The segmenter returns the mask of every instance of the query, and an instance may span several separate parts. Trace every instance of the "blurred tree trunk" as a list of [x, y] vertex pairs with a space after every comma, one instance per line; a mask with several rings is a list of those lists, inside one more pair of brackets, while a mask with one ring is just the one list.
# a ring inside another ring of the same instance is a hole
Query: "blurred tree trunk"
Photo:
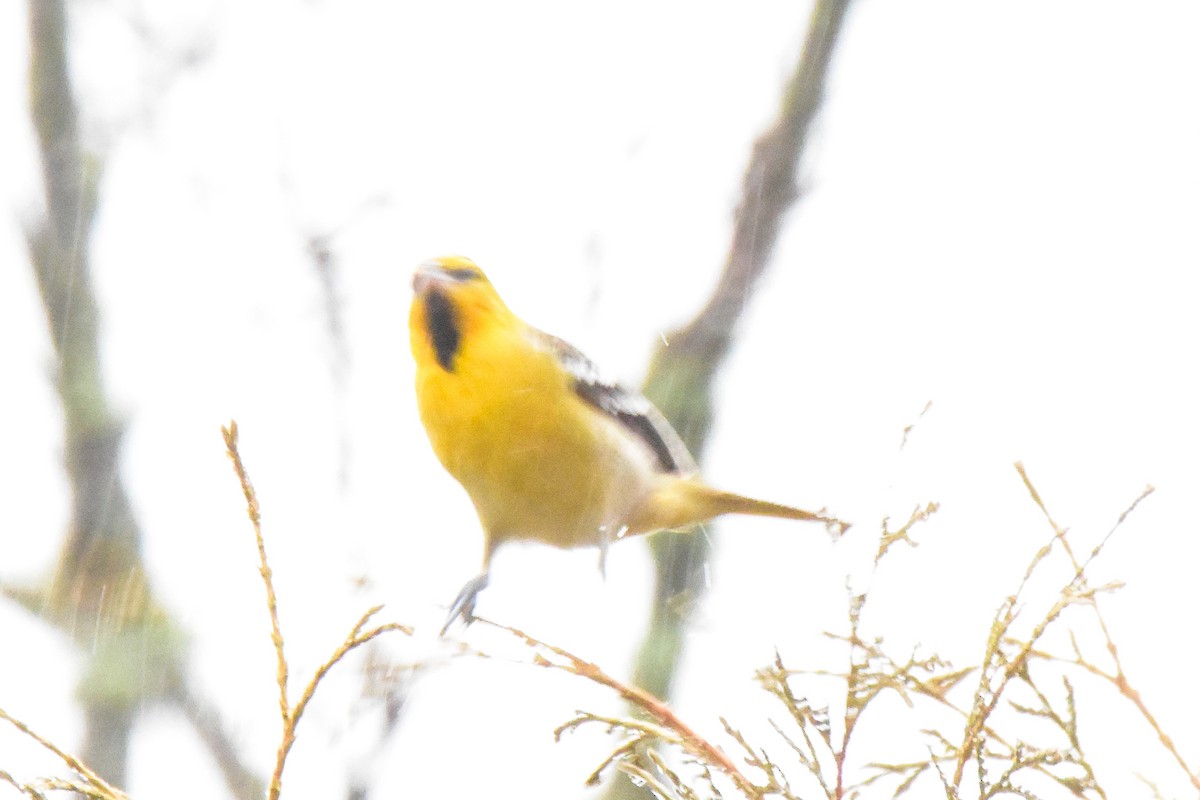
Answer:
[[77, 107], [70, 79], [67, 8], [64, 0], [30, 0], [30, 110], [39, 148], [46, 215], [28, 226], [26, 239], [56, 358], [55, 380], [64, 418], [64, 460], [73, 503], [70, 524], [53, 578], [47, 586], [4, 591], [70, 635], [88, 658], [78, 692], [86, 723], [81, 758], [112, 785], [125, 785], [129, 739], [139, 706], [153, 699], [173, 699], [200, 728], [199, 718], [210, 727], [199, 732], [219, 759], [228, 785], [238, 798], [260, 797], [262, 784], [241, 765], [204, 704], [190, 696], [184, 678], [183, 638], [152, 597], [141, 556], [141, 535], [118, 469], [124, 426], [108, 404], [100, 366], [97, 309], [91, 278], [89, 248], [100, 173], [100, 157], [86, 151], [80, 137]]
[[[811, 13], [806, 38], [793, 73], [784, 90], [777, 120], [756, 140], [744, 178], [741, 199], [735, 215], [734, 232], [721, 277], [707, 303], [690, 323], [668, 334], [656, 350], [643, 385], [644, 392], [670, 420], [698, 460], [703, 454], [713, 414], [712, 393], [715, 378], [729, 351], [739, 318], [770, 258], [785, 216], [798, 196], [796, 177], [810, 125], [819, 107], [832, 55], [850, 0], [817, 0]], [[656, 589], [650, 624], [635, 666], [634, 683], [667, 700], [679, 664], [689, 613], [705, 592], [703, 566], [709, 555], [709, 538], [703, 535], [660, 533], [650, 539], [656, 566]], [[610, 784], [609, 798], [646, 798], [650, 793], [622, 776]]]
[[[30, 108], [39, 143], [46, 208], [44, 219], [27, 230], [29, 249], [57, 358], [56, 383], [64, 414], [64, 457], [73, 498], [70, 528], [44, 607], [56, 622], [80, 639], [96, 633], [94, 653], [112, 654], [106, 644], [108, 635], [146, 612], [147, 590], [140, 564], [140, 536], [116, 468], [123, 427], [107, 407], [99, 368], [97, 316], [88, 267], [90, 230], [95, 207], [96, 165], [85, 166], [69, 73], [66, 10], [62, 0], [32, 0], [30, 7]], [[97, 676], [96, 669], [110, 669], [93, 663], [81, 688], [87, 724], [82, 756], [105, 780], [123, 785], [126, 751], [135, 699], [116, 690], [115, 675]]]

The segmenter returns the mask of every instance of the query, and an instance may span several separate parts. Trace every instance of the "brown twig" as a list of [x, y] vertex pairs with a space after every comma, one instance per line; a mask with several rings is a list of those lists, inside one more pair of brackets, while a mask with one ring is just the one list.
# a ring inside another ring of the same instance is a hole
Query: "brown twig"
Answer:
[[[643, 689], [625, 683], [608, 674], [596, 664], [585, 660], [562, 648], [546, 643], [518, 629], [476, 616], [476, 622], [510, 633], [535, 650], [534, 663], [539, 666], [566, 671], [611, 689], [626, 702], [644, 712], [658, 725], [672, 732], [683, 749], [692, 756], [724, 773], [747, 798], [760, 798], [764, 793], [741, 772], [728, 755], [696, 732], [680, 718], [662, 701]], [[549, 653], [563, 660], [559, 663], [542, 654]]]
[[232, 462], [246, 501], [247, 514], [253, 526], [259, 559], [259, 571], [265, 587], [267, 606], [270, 618], [273, 644], [277, 661], [277, 672], [276, 679], [279, 690], [279, 705], [281, 717], [286, 722], [289, 716], [288, 685], [288, 667], [284, 652], [284, 645], [278, 613], [277, 599], [273, 585], [272, 574], [267, 558], [261, 526], [261, 512], [255, 490], [246, 471], [238, 449], [238, 429], [236, 421], [231, 420], [229, 425], [222, 430], [228, 456]]
[[[1117, 522], [1082, 561], [1076, 558], [1065, 529], [1055, 521], [1021, 463], [1016, 461], [1015, 467], [1032, 499], [1043, 513], [1052, 530], [1052, 537], [1034, 556], [1027, 568], [1017, 592], [1008, 598], [997, 612], [988, 641], [976, 701], [969, 717], [962, 744], [958, 751], [951, 785], [958, 787], [970, 756], [977, 751], [986, 720], [993, 714], [1012, 679], [1019, 678], [1032, 685], [1027, 671], [1031, 658], [1046, 656], [1035, 645], [1067, 607], [1083, 602], [1092, 606], [1112, 654], [1116, 649], [1095, 599], [1099, 592], [1111, 589], [1112, 585], [1093, 588], [1088, 585], [1085, 571], [1125, 519], [1154, 489], [1148, 486], [1119, 517]], [[1056, 601], [1026, 637], [1013, 637], [1007, 633], [1016, 618], [1019, 598], [1038, 566], [1058, 543], [1072, 563], [1073, 574], [1061, 591]], [[1163, 732], [1141, 703], [1122, 689], [1128, 685], [1118, 663], [1118, 673], [1111, 677], [1121, 691], [1141, 708], [1162, 740]], [[1195, 784], [1196, 778], [1168, 738], [1164, 742]], [[1004, 651], [1005, 646], [1016, 646], [1016, 653]], [[999, 682], [994, 686], [991, 679], [999, 673]], [[1084, 661], [1076, 647], [1078, 662]], [[1092, 672], [1110, 677], [1096, 668]]]
[[411, 627], [398, 623], [384, 623], [363, 632], [363, 629], [373, 616], [383, 609], [382, 604], [371, 608], [361, 616], [345, 639], [333, 653], [316, 671], [292, 710], [293, 725], [298, 722], [312, 698], [318, 684], [336, 664], [353, 650], [388, 632], [397, 631], [410, 635], [414, 632]]
[[[66, 788], [109, 800], [127, 800], [126, 795], [105, 781], [84, 763], [32, 729], [29, 725], [0, 708], [0, 718], [6, 721], [60, 759], [67, 767], [82, 777], [86, 783], [79, 785], [73, 784]], [[13, 786], [22, 787], [12, 779]]]
[[353, 650], [388, 632], [396, 631], [411, 635], [412, 628], [398, 623], [384, 623], [364, 632], [363, 629], [373, 616], [381, 610], [383, 606], [374, 606], [361, 616], [344, 640], [327, 660], [317, 669], [294, 706], [288, 700], [288, 667], [278, 615], [276, 595], [261, 528], [260, 506], [256, 494], [238, 450], [238, 430], [236, 422], [231, 420], [230, 424], [222, 429], [228, 455], [232, 462], [246, 501], [248, 515], [254, 529], [260, 562], [260, 574], [264, 582], [272, 629], [272, 640], [277, 658], [277, 682], [280, 694], [279, 701], [282, 724], [282, 733], [268, 790], [268, 800], [278, 800], [281, 793], [282, 777], [288, 755], [295, 741], [298, 724], [320, 683], [334, 666]]
[[[1111, 673], [1087, 661], [1077, 649], [1074, 663], [1087, 671], [1112, 683], [1119, 693], [1131, 702], [1149, 725], [1168, 752], [1187, 776], [1194, 788], [1200, 790], [1200, 774], [1188, 764], [1171, 737], [1163, 728], [1142, 698], [1140, 692], [1133, 687], [1124, 671], [1117, 646], [1097, 603], [1093, 599], [1090, 603], [1106, 645], [1106, 649], [1112, 659], [1114, 669]], [[1082, 562], [1077, 559], [1065, 538], [1063, 529], [1056, 523], [1033, 484], [1021, 462], [1017, 462], [1015, 466], [1032, 499], [1042, 512], [1060, 540], [1080, 580], [1087, 566], [1130, 515], [1156, 489], [1148, 485], [1143, 490], [1118, 517], [1116, 521], [1100, 542]]]

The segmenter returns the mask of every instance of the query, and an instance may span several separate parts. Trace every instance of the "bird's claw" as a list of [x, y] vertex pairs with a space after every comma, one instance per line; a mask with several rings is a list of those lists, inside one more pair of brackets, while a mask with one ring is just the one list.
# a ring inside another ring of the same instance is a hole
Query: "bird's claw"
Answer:
[[448, 615], [439, 635], [444, 636], [455, 620], [461, 617], [466, 626], [475, 620], [474, 611], [477, 595], [488, 585], [489, 577], [488, 572], [483, 572], [466, 582], [458, 594], [450, 608]]

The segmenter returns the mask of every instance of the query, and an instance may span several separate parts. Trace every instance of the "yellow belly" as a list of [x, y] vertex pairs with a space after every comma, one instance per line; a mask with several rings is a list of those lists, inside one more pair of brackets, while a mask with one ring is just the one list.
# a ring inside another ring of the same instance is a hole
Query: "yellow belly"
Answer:
[[418, 370], [417, 387], [420, 414], [439, 460], [470, 494], [491, 543], [516, 538], [535, 539], [565, 548], [598, 543], [602, 530], [617, 527], [646, 492], [652, 478], [649, 460], [616, 426], [576, 396], [552, 354], [502, 339], [479, 342], [463, 351], [453, 373], [433, 365]]

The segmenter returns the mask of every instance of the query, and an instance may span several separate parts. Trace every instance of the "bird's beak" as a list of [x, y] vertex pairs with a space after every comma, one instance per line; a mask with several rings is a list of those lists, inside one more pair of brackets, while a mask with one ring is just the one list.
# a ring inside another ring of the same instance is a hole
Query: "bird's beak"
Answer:
[[434, 259], [421, 263], [417, 268], [413, 277], [413, 289], [415, 294], [422, 295], [431, 284], [445, 282], [447, 278], [444, 267], [440, 260]]

